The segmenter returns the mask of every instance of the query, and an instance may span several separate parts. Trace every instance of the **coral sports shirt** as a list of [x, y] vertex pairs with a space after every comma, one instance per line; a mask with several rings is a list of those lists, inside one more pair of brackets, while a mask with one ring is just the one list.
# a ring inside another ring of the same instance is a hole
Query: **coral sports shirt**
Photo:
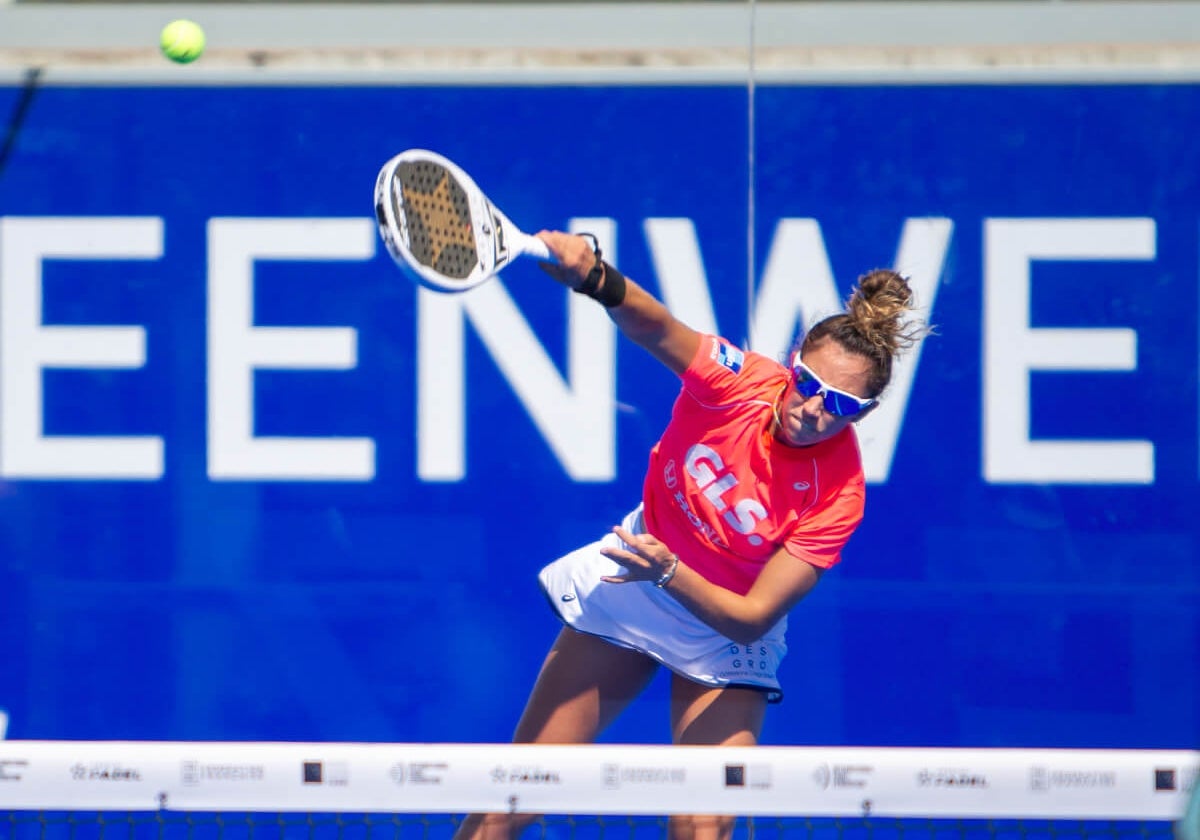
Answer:
[[745, 352], [716, 336], [703, 336], [696, 356], [682, 376], [682, 389], [674, 405], [671, 420], [652, 451], [643, 491], [645, 529], [670, 547], [688, 565], [711, 582], [745, 595], [765, 564], [780, 546], [798, 559], [824, 569], [839, 563], [841, 550], [864, 516], [865, 482], [856, 435], [851, 425], [830, 439], [808, 447], [790, 447], [772, 435], [774, 403], [791, 383], [791, 373], [782, 365], [758, 353]]

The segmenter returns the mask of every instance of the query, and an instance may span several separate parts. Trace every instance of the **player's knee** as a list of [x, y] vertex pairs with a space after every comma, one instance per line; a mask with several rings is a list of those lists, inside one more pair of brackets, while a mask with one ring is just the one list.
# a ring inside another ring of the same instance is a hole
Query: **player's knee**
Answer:
[[669, 821], [669, 840], [727, 840], [731, 837], [735, 821], [735, 817], [722, 815], [677, 815], [671, 817]]
[[494, 813], [492, 814], [472, 814], [463, 819], [454, 836], [454, 840], [517, 840], [525, 829], [537, 820], [535, 815]]

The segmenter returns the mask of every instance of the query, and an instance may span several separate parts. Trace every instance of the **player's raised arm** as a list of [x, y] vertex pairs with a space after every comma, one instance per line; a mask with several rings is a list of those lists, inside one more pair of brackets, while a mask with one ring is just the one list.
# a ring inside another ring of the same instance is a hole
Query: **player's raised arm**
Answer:
[[574, 290], [588, 295], [603, 304], [614, 322], [624, 335], [647, 350], [677, 375], [683, 373], [693, 359], [700, 341], [699, 333], [674, 317], [662, 303], [635, 282], [625, 277], [610, 264], [601, 260], [590, 239], [583, 236], [553, 231], [542, 231], [536, 235], [546, 243], [558, 261], [557, 265], [543, 264], [543, 268], [557, 280]]

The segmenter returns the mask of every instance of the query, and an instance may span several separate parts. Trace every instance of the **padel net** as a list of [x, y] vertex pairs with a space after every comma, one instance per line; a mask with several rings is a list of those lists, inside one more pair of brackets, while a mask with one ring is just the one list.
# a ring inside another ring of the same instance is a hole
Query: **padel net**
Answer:
[[979, 836], [1170, 839], [1200, 774], [1200, 753], [1190, 751], [816, 747], [684, 747], [633, 745], [570, 745], [0, 741], [0, 839], [12, 840], [100, 840], [104, 838], [311, 838], [450, 837], [466, 813], [539, 814], [522, 837], [665, 837], [670, 814], [736, 815], [734, 837], [858, 837], [882, 840]]

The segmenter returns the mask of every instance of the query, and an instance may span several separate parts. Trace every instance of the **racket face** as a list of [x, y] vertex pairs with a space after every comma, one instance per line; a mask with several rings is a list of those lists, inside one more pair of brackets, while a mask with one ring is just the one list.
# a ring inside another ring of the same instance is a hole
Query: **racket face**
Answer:
[[428, 150], [407, 150], [388, 161], [380, 171], [375, 190], [375, 206], [380, 233], [393, 259], [415, 280], [425, 286], [441, 292], [459, 292], [471, 289], [493, 276], [511, 257], [505, 245], [506, 234], [513, 231], [518, 239], [522, 234], [494, 207], [471, 178], [448, 159]]

